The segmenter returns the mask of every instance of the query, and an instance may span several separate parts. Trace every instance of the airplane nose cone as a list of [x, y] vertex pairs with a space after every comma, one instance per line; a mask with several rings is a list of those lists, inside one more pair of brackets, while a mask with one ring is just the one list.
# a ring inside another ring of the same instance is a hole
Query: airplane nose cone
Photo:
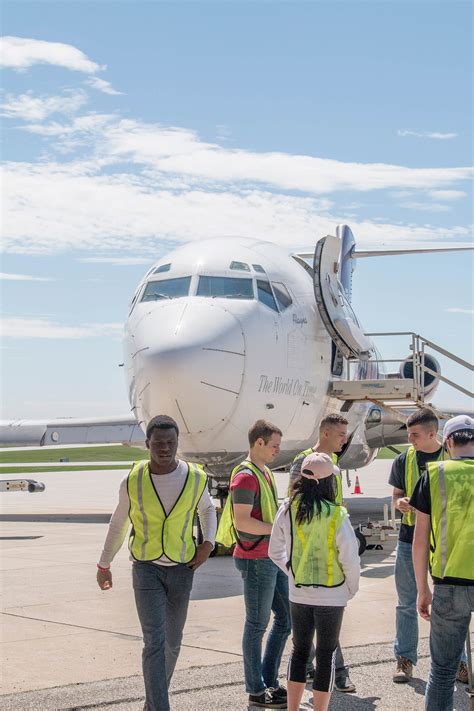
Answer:
[[245, 369], [245, 344], [243, 332], [239, 321], [234, 315], [222, 307], [211, 303], [174, 301], [170, 303], [160, 304], [149, 312], [140, 322], [136, 340], [149, 345], [140, 354], [140, 382], [141, 388], [139, 408], [145, 421], [158, 414], [166, 414], [174, 417], [182, 429], [190, 434], [208, 431], [223, 423], [229, 416], [236, 404], [240, 391]]

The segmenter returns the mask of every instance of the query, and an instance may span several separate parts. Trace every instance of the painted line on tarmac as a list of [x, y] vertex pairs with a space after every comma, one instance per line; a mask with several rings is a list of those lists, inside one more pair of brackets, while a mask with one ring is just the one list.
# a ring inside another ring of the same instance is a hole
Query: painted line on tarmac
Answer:
[[[57, 621], [25, 615], [21, 615], [17, 613], [13, 613], [1, 611], [0, 614], [12, 617], [35, 621], [39, 621], [44, 623], [80, 629], [113, 635], [118, 637], [141, 641], [143, 639], [141, 635], [135, 635], [104, 629], [64, 622]], [[183, 643], [181, 647], [219, 653], [231, 656], [235, 656], [241, 659], [244, 654], [213, 648], [205, 647]]]

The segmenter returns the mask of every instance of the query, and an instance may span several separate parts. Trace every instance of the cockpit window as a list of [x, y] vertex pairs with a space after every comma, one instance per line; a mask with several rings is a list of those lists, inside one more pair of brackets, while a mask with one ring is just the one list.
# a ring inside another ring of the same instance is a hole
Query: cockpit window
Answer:
[[238, 270], [250, 272], [250, 268], [248, 264], [242, 262], [236, 261], [232, 261], [230, 265], [230, 269], [233, 270]]
[[152, 272], [155, 274], [169, 271], [171, 267], [171, 263], [167, 263], [159, 266]]
[[263, 267], [259, 264], [252, 264], [253, 269], [256, 271], [256, 272], [265, 274], [265, 271]]
[[152, 301], [160, 299], [172, 299], [187, 296], [189, 292], [191, 277], [186, 277], [151, 281], [147, 284], [142, 296], [141, 301]]
[[280, 311], [283, 311], [287, 308], [292, 304], [292, 299], [287, 289], [284, 284], [272, 282], [273, 291], [279, 307]]
[[257, 280], [257, 284], [258, 298], [260, 302], [261, 302], [273, 310], [278, 311], [278, 310], [272, 291], [269, 281]]
[[197, 296], [210, 297], [215, 297], [241, 299], [253, 299], [254, 295], [252, 279], [228, 277], [206, 276], [200, 276], [197, 292]]

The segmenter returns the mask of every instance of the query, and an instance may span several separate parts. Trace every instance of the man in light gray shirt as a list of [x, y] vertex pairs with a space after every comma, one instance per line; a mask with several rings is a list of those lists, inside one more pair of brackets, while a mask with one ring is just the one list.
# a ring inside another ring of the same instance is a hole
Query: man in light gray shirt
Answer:
[[[153, 418], [148, 425], [146, 433], [146, 444], [150, 452], [150, 460], [136, 463], [120, 485], [118, 505], [111, 519], [103, 550], [97, 568], [97, 581], [102, 591], [112, 588], [111, 562], [123, 543], [131, 524], [129, 547], [133, 564], [132, 574], [135, 600], [144, 638], [143, 668], [146, 696], [145, 711], [169, 711], [168, 688], [179, 653], [192, 585], [194, 571], [207, 560], [214, 546], [217, 523], [215, 509], [210, 498], [206, 474], [200, 466], [176, 458], [179, 431], [176, 421], [165, 415]], [[203, 534], [203, 542], [196, 546], [193, 537], [193, 522], [197, 512]]]

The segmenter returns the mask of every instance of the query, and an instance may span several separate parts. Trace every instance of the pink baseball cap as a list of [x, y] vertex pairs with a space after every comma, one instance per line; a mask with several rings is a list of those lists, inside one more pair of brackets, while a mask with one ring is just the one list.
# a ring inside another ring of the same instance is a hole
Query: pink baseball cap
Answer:
[[301, 467], [301, 476], [309, 479], [320, 480], [328, 477], [333, 474], [337, 474], [339, 470], [333, 463], [331, 457], [325, 453], [312, 453], [305, 458]]

